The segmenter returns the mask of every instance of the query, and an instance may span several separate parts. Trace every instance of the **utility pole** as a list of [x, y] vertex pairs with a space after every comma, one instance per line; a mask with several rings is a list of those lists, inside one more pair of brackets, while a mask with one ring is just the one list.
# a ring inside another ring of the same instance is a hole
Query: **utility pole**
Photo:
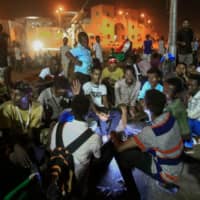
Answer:
[[175, 57], [176, 55], [176, 40], [177, 24], [177, 14], [178, 0], [170, 0], [170, 9], [169, 26], [169, 34], [168, 38], [169, 46], [169, 53], [172, 53]]

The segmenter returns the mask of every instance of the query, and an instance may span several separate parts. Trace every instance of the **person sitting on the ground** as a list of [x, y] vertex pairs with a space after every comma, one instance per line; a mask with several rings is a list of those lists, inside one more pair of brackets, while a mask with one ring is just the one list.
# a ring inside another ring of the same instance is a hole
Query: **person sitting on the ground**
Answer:
[[12, 145], [11, 151], [7, 153], [9, 153], [9, 159], [14, 165], [31, 170], [32, 162], [39, 164], [41, 161], [42, 153], [37, 157], [35, 153], [36, 149], [36, 145], [40, 145], [40, 134], [43, 110], [42, 105], [39, 103], [32, 100], [32, 89], [29, 84], [22, 82], [18, 82], [12, 87], [11, 94], [11, 101], [8, 101], [1, 105], [0, 110], [0, 120], [1, 122], [0, 127], [4, 134], [3, 135], [8, 142], [8, 145]]
[[9, 94], [9, 90], [11, 83], [11, 68], [9, 67], [5, 68], [0, 68], [0, 104], [6, 102], [4, 101], [8, 101], [10, 99]]
[[184, 88], [187, 89], [187, 83], [188, 79], [187, 72], [187, 67], [185, 63], [178, 63], [175, 70], [175, 75], [182, 80]]
[[164, 94], [154, 89], [153, 89], [146, 92], [145, 99], [145, 106], [149, 109], [153, 119], [152, 126], [148, 126], [143, 129], [141, 133], [128, 139], [127, 141], [123, 142], [119, 140], [115, 133], [111, 134], [111, 138], [116, 148], [119, 153], [115, 157], [124, 180], [127, 188], [128, 198], [129, 199], [135, 198], [140, 200], [140, 195], [137, 189], [132, 172], [132, 168], [137, 168], [141, 170], [145, 173], [149, 175], [153, 178], [159, 181], [161, 185], [165, 188], [166, 187], [174, 190], [178, 188], [173, 184], [177, 182], [181, 174], [183, 167], [182, 157], [183, 149], [183, 144], [178, 125], [175, 119], [171, 114], [167, 112], [163, 112], [166, 102], [166, 98]]
[[152, 54], [151, 57], [150, 63], [152, 67], [160, 68], [158, 67], [160, 67], [160, 63], [161, 55], [158, 53], [156, 52]]
[[[117, 128], [121, 119], [121, 114], [120, 110], [116, 109], [111, 109], [111, 110], [105, 107], [101, 107], [95, 106], [95, 107], [94, 111], [88, 113], [87, 118], [88, 122], [92, 124], [93, 124], [93, 128], [95, 131], [97, 133], [102, 136], [105, 136], [105, 140], [109, 139], [110, 136], [109, 136], [112, 131], [116, 131]], [[97, 123], [94, 123], [95, 122]]]
[[41, 70], [40, 75], [39, 73], [39, 78], [42, 80], [52, 80], [57, 76], [64, 76], [64, 74], [60, 65], [60, 64], [55, 57], [51, 57], [53, 58], [50, 58], [49, 62], [47, 62], [47, 67]]
[[140, 70], [143, 77], [147, 77], [147, 72], [151, 67], [150, 63], [145, 60], [142, 56], [143, 55], [138, 54], [137, 56], [136, 54], [136, 63], [138, 66]]
[[[61, 135], [64, 147], [66, 147], [79, 137], [81, 135], [85, 133], [89, 128], [88, 124], [84, 119], [88, 112], [90, 104], [89, 99], [85, 96], [78, 95], [76, 96], [75, 96], [71, 103], [72, 113], [74, 117], [71, 121], [64, 123], [63, 129], [62, 131], [62, 135]], [[73, 154], [75, 173], [76, 178], [79, 180], [84, 177], [88, 168], [92, 155], [96, 158], [100, 158], [101, 138], [98, 134], [93, 133], [92, 136], [89, 137]], [[54, 127], [54, 128], [51, 135], [50, 142], [50, 150], [54, 150], [57, 146], [58, 148], [56, 140], [59, 138], [56, 135], [57, 130], [58, 126], [58, 122]]]
[[70, 107], [70, 100], [72, 96], [70, 87], [69, 83], [65, 77], [56, 77], [53, 82], [53, 86], [46, 89], [41, 92], [38, 98], [38, 101], [43, 105], [44, 109], [44, 120], [48, 125], [53, 121], [57, 121], [59, 114], [65, 109]]
[[129, 114], [132, 116], [134, 115], [134, 109], [136, 101], [138, 97], [141, 85], [140, 81], [136, 79], [136, 75], [133, 67], [131, 66], [126, 66], [125, 71], [125, 78], [124, 78], [120, 80], [115, 83], [115, 104], [116, 106], [125, 105], [127, 109]]
[[114, 105], [115, 102], [114, 97], [114, 88], [115, 82], [121, 79], [124, 75], [124, 74], [123, 70], [119, 67], [117, 66], [117, 62], [116, 58], [112, 57], [108, 60], [109, 65], [103, 69], [102, 74], [102, 82], [107, 86], [108, 92], [108, 98], [109, 104]]
[[64, 76], [64, 71], [63, 73], [62, 68], [56, 57], [52, 57], [47, 61], [47, 67], [43, 68], [40, 73], [39, 76], [39, 81], [36, 85], [37, 90], [38, 88], [38, 93], [39, 93], [44, 89], [48, 88], [48, 87], [52, 86], [53, 81], [55, 77], [60, 76]]
[[187, 74], [188, 76], [193, 75], [200, 75], [200, 66], [198, 66], [200, 65], [196, 66], [193, 64], [192, 64], [188, 66], [187, 70]]
[[179, 78], [175, 77], [176, 78], [170, 78], [164, 81], [164, 94], [166, 95], [167, 101], [167, 105], [165, 109], [165, 110], [171, 112], [171, 113], [175, 118], [177, 121], [180, 131], [180, 133], [181, 135], [184, 140], [187, 140], [190, 134], [190, 129], [188, 124], [186, 107], [185, 107], [183, 103], [180, 99], [180, 95], [184, 89], [183, 86], [182, 82]]
[[2, 104], [0, 108], [0, 118], [1, 123], [0, 127], [3, 129], [9, 129], [12, 133], [12, 129], [15, 132], [22, 134], [29, 134], [31, 133], [31, 129], [35, 128], [39, 128], [41, 124], [43, 109], [41, 104], [32, 100], [32, 90], [31, 86], [27, 83], [22, 82], [18, 82], [12, 87], [11, 92], [11, 101], [8, 101]]
[[107, 93], [107, 89], [105, 85], [100, 83], [101, 80], [102, 68], [98, 67], [93, 67], [91, 70], [91, 81], [87, 82], [83, 85], [83, 89], [84, 95], [86, 95], [90, 97], [91, 99], [91, 103], [96, 105], [100, 107], [105, 106], [103, 107], [108, 107]]
[[102, 76], [102, 80], [108, 79], [107, 80], [109, 81], [110, 85], [112, 85], [113, 86], [117, 80], [119, 80], [123, 77], [124, 73], [122, 69], [121, 68], [117, 66], [117, 62], [116, 58], [112, 57], [110, 59], [109, 57], [108, 63], [109, 65], [103, 69]]
[[189, 97], [187, 111], [189, 123], [189, 125], [191, 132], [191, 138], [189, 142], [185, 143], [185, 146], [188, 148], [192, 148], [194, 144], [199, 143], [200, 143], [200, 103], [200, 76], [196, 75], [194, 75], [189, 77], [188, 86]]
[[[150, 115], [146, 109], [145, 111], [143, 107], [144, 99], [145, 95], [147, 91], [151, 89], [155, 89], [161, 92], [163, 92], [163, 87], [159, 82], [161, 79], [161, 73], [159, 69], [155, 68], [150, 68], [147, 73], [148, 78], [148, 82], [147, 80], [142, 87], [142, 88], [139, 93], [138, 99], [139, 101], [137, 105], [136, 110], [138, 111], [138, 115], [140, 115], [136, 117], [139, 119], [147, 118], [146, 117], [146, 113], [147, 114], [149, 119], [147, 120], [151, 121], [150, 116]], [[141, 116], [140, 114], [141, 112]]]
[[143, 100], [147, 91], [151, 89], [155, 89], [161, 92], [163, 92], [163, 87], [159, 82], [161, 79], [161, 72], [156, 68], [152, 68], [150, 69], [149, 69], [147, 73], [148, 79], [149, 80], [145, 82], [141, 90], [140, 91], [138, 98], [139, 100]]

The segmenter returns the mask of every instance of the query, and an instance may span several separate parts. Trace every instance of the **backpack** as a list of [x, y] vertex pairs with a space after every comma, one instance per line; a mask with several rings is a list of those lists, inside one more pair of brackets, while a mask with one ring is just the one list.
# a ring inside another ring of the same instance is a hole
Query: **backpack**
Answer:
[[54, 200], [69, 199], [75, 187], [75, 183], [76, 181], [74, 171], [74, 166], [73, 155], [72, 155], [84, 142], [90, 138], [93, 134], [92, 130], [88, 128], [84, 133], [83, 133], [75, 140], [66, 147], [64, 147], [62, 136], [63, 128], [65, 124], [60, 122], [57, 127], [56, 136], [56, 144], [57, 148], [52, 151], [50, 157], [48, 164], [48, 169], [47, 174], [49, 179], [49, 183], [47, 191], [47, 199], [52, 200]]

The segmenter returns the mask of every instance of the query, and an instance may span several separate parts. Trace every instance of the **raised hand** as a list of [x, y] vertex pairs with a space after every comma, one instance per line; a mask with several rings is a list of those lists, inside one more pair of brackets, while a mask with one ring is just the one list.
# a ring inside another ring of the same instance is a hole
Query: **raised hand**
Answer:
[[79, 95], [80, 93], [81, 88], [81, 84], [79, 80], [73, 80], [72, 83], [72, 91], [73, 95]]

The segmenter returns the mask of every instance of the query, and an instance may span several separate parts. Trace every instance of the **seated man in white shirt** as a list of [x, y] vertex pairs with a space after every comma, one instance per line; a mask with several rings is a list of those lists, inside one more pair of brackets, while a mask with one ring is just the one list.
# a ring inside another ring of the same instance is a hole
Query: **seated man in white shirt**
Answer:
[[47, 61], [47, 67], [43, 68], [40, 73], [39, 76], [39, 83], [35, 86], [39, 89], [39, 93], [44, 89], [51, 86], [55, 77], [60, 76], [64, 76], [64, 71], [63, 73], [62, 68], [60, 64], [56, 58], [57, 57], [51, 57], [49, 61]]
[[[90, 104], [89, 99], [84, 96], [78, 95], [74, 97], [74, 98], [71, 105], [72, 109], [72, 112], [74, 116], [74, 119], [69, 122], [66, 122], [64, 126], [63, 127], [62, 134], [62, 138], [64, 146], [65, 147], [66, 147], [79, 137], [82, 134], [89, 129], [88, 123], [84, 120], [86, 114], [87, 114]], [[96, 158], [100, 158], [101, 139], [99, 135], [94, 133], [72, 154], [73, 156], [74, 161], [75, 175], [78, 180], [80, 180], [85, 174], [87, 169], [88, 169], [90, 161], [93, 155]], [[56, 133], [58, 125], [59, 124], [56, 124], [52, 132], [51, 138], [50, 141], [50, 149], [53, 150], [56, 148]]]
[[108, 107], [107, 93], [107, 89], [105, 85], [100, 83], [101, 75], [102, 73], [102, 69], [100, 67], [96, 67], [94, 66], [91, 70], [91, 81], [87, 82], [83, 85], [83, 91], [85, 95], [90, 96], [91, 99], [93, 104], [100, 107]]
[[[188, 148], [187, 154], [188, 153], [193, 153], [192, 149], [194, 146], [195, 145], [200, 143], [200, 76], [198, 75], [192, 75], [189, 77], [188, 84], [188, 92], [189, 96], [187, 108], [188, 121], [191, 132], [190, 140], [186, 142], [185, 143], [185, 147]], [[191, 151], [188, 150], [190, 149]]]

